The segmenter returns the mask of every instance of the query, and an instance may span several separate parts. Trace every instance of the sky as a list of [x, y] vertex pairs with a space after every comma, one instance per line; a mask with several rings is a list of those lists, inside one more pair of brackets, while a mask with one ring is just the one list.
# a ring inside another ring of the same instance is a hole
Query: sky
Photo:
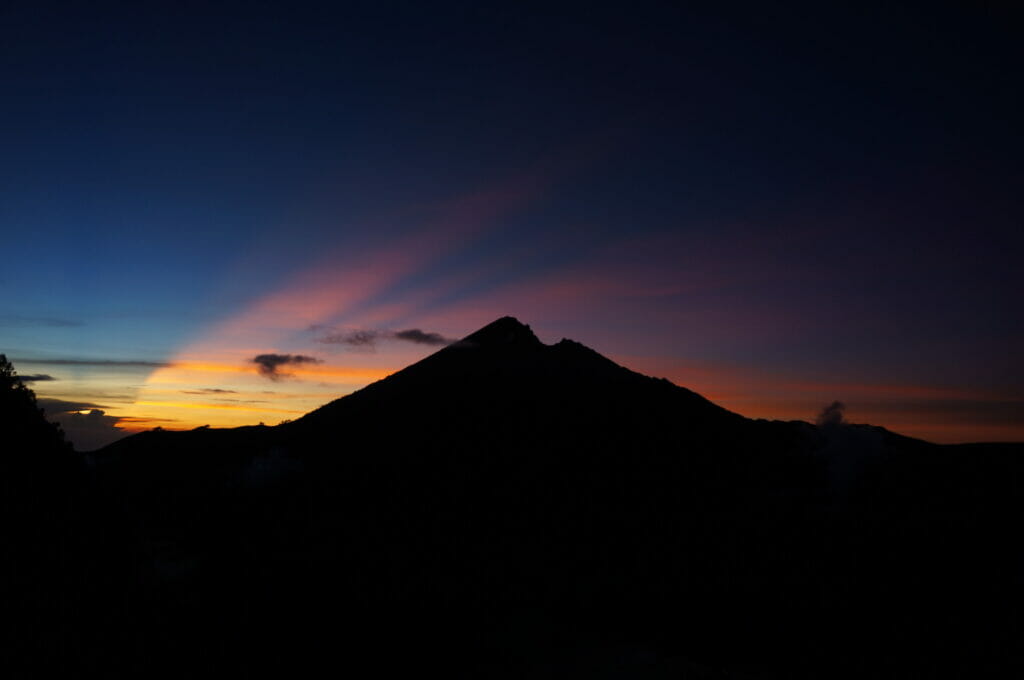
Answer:
[[715, 3], [696, 9], [669, 4], [388, 3], [21, 3], [0, 5], [0, 231], [6, 256], [0, 274], [0, 347], [76, 445], [87, 451], [134, 430], [281, 423], [412, 363], [501, 316], [514, 315], [549, 343], [572, 337], [633, 370], [669, 379], [749, 417], [811, 420], [834, 399], [846, 403], [846, 417], [938, 442], [1024, 440], [1024, 320], [1021, 29], [1010, 3], [884, 4], [884, 8]]

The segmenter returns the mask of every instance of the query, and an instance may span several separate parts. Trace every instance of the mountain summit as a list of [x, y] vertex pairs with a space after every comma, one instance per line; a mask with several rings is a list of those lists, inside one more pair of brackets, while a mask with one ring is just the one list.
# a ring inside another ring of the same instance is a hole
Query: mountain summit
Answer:
[[542, 344], [528, 325], [519, 322], [516, 318], [509, 316], [500, 318], [466, 337], [458, 342], [464, 345], [487, 346], [506, 346], [535, 347]]
[[655, 429], [687, 423], [704, 427], [722, 419], [741, 419], [687, 389], [628, 370], [580, 343], [565, 339], [553, 345], [543, 344], [528, 326], [507, 315], [416, 363], [354, 393], [330, 403], [296, 421], [296, 428], [330, 427], [351, 417], [350, 412], [359, 411], [359, 418], [376, 417], [365, 411], [368, 404], [388, 404], [380, 416], [420, 423], [431, 418], [446, 419], [458, 412], [457, 422], [490, 423], [504, 414], [517, 413], [517, 422], [548, 423], [556, 416], [566, 423], [578, 420], [580, 427], [596, 413], [607, 413], [609, 418], [629, 418], [638, 425], [655, 417], [668, 416], [658, 404], [674, 404], [675, 409], [670, 418]]

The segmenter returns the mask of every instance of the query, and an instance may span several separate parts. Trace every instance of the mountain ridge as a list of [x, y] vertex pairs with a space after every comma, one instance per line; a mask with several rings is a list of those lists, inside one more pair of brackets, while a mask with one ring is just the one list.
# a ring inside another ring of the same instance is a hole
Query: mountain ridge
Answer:
[[[573, 340], [544, 345], [524, 323], [506, 316], [400, 371], [281, 426], [141, 433], [95, 453], [94, 490], [122, 524], [117, 545], [131, 558], [115, 566], [144, 598], [128, 597], [124, 616], [149, 631], [125, 662], [151, 671], [152, 658], [169, 658], [162, 645], [221, 649], [220, 669], [245, 667], [270, 674], [331, 667], [395, 676], [430, 667], [463, 678], [580, 676], [612, 648], [655, 659], [649, 669], [629, 668], [628, 677], [860, 678], [865, 677], [1005, 677], [1024, 667], [1017, 608], [1024, 605], [1024, 553], [1013, 539], [1024, 511], [1024, 446], [938, 446], [872, 426], [755, 420], [727, 411], [683, 387], [631, 371]], [[199, 651], [182, 656], [181, 665], [198, 662]]]
[[525, 390], [532, 379], [539, 384], [556, 376], [563, 376], [559, 386], [566, 389], [568, 381], [577, 380], [592, 384], [606, 382], [605, 388], [624, 384], [669, 385], [687, 395], [693, 406], [720, 414], [731, 413], [693, 392], [666, 380], [643, 375], [620, 365], [581, 343], [565, 338], [552, 345], [543, 344], [527, 325], [510, 316], [506, 315], [425, 358], [357, 391], [328, 403], [293, 422], [300, 427], [338, 412], [352, 402], [370, 397], [387, 399], [397, 391], [415, 390], [419, 391], [434, 390], [449, 398], [458, 398], [457, 389], [469, 382], [471, 388], [481, 389], [481, 382], [488, 379], [514, 383]]

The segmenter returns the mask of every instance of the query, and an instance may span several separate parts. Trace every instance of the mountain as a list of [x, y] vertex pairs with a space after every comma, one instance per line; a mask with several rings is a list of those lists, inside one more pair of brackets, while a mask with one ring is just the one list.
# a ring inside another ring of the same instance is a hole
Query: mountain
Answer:
[[[286, 426], [286, 430], [318, 437], [321, 430], [356, 421], [364, 424], [355, 435], [372, 447], [382, 429], [388, 430], [388, 437], [406, 439], [410, 445], [435, 447], [447, 438], [449, 446], [465, 446], [473, 436], [475, 446], [502, 447], [536, 439], [535, 445], [550, 446], [552, 437], [589, 437], [589, 429], [599, 423], [610, 432], [633, 430], [627, 436], [645, 438], [668, 428], [695, 432], [727, 427], [745, 420], [715, 405], [689, 390], [627, 370], [584, 346], [567, 339], [550, 346], [542, 344], [527, 326], [510, 317], [504, 317], [429, 357], [355, 393], [331, 403]], [[401, 423], [399, 428], [386, 426], [390, 423]], [[377, 420], [379, 427], [365, 425]]]
[[937, 446], [874, 427], [749, 420], [677, 385], [635, 373], [570, 339], [546, 346], [523, 324], [507, 316], [387, 378], [282, 426], [147, 433], [129, 437], [95, 454], [88, 495], [104, 508], [105, 544], [92, 561], [105, 561], [103, 633], [46, 660], [47, 670], [85, 669], [109, 676], [182, 675], [197, 667], [233, 675], [340, 673], [386, 677], [436, 672], [451, 677], [963, 677], [1002, 677], [1022, 669], [1022, 558], [1018, 543], [1024, 458], [1022, 446]]

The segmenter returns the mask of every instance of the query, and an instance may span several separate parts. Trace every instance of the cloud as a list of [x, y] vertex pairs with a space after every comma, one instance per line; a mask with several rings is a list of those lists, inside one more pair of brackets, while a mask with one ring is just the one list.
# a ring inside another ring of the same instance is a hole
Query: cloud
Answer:
[[79, 327], [85, 324], [80, 321], [67, 319], [47, 317], [39, 317], [19, 315], [0, 315], [0, 326], [34, 326], [57, 327]]
[[19, 375], [18, 377], [21, 382], [26, 383], [32, 382], [53, 381], [57, 379], [47, 374], [35, 374], [33, 375]]
[[83, 401], [70, 401], [53, 398], [37, 398], [37, 404], [44, 409], [47, 419], [60, 425], [68, 440], [80, 451], [91, 451], [102, 447], [125, 436], [126, 432], [118, 428], [124, 419], [106, 414], [102, 405]]
[[102, 409], [91, 409], [87, 413], [75, 412], [57, 414], [49, 419], [60, 425], [66, 436], [78, 451], [90, 451], [101, 448], [125, 436], [127, 433], [117, 427], [121, 419], [119, 417], [107, 415]]
[[154, 423], [175, 423], [180, 422], [180, 419], [172, 418], [139, 417], [138, 417], [125, 416], [119, 418], [119, 425], [126, 425], [130, 426], [135, 425], [148, 425]]
[[64, 413], [85, 411], [93, 409], [103, 409], [107, 407], [92, 402], [70, 401], [54, 398], [41, 397], [37, 399], [37, 404], [44, 409], [48, 416]]
[[140, 360], [116, 360], [94, 359], [64, 358], [45, 359], [37, 358], [12, 358], [11, 362], [16, 365], [21, 364], [76, 366], [106, 367], [119, 368], [123, 367], [130, 368], [138, 367], [147, 368], [160, 368], [172, 366], [170, 362], [159, 362]]
[[392, 336], [396, 339], [414, 343], [435, 346], [447, 345], [454, 341], [434, 332], [426, 332], [416, 328], [394, 332]]
[[821, 427], [833, 427], [845, 424], [844, 412], [846, 405], [839, 401], [833, 401], [830, 405], [826, 406], [817, 417], [817, 424]]
[[333, 344], [346, 345], [352, 348], [373, 349], [382, 335], [381, 331], [361, 330], [353, 330], [351, 331], [331, 331], [316, 340], [324, 344]]
[[272, 380], [277, 380], [288, 375], [279, 369], [284, 366], [321, 363], [323, 361], [312, 356], [285, 354], [267, 353], [255, 356], [251, 362], [256, 364], [260, 374]]
[[[379, 342], [392, 340], [424, 345], [439, 346], [451, 344], [454, 340], [445, 337], [438, 333], [425, 331], [415, 328], [397, 331], [356, 329], [343, 331], [333, 330], [328, 328], [326, 333], [316, 340], [323, 344], [347, 345], [350, 349], [373, 351]], [[315, 331], [324, 330], [324, 327], [310, 327]]]
[[182, 393], [187, 394], [199, 395], [220, 394], [237, 394], [238, 391], [215, 388], [202, 388], [197, 390], [181, 390]]
[[216, 396], [211, 395], [224, 394], [238, 394], [238, 392], [231, 390], [210, 390], [202, 391], [182, 390], [181, 393], [186, 394], [212, 396], [215, 403], [239, 403], [244, 404], [265, 403], [269, 403], [268, 400], [246, 399], [226, 397]]

